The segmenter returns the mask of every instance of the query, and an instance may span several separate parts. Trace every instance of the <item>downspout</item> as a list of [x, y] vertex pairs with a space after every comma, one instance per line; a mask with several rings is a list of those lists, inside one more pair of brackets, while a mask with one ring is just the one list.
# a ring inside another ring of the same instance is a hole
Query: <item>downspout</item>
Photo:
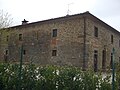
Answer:
[[83, 35], [84, 33], [83, 40], [83, 68], [82, 66], [83, 70], [86, 70], [86, 17], [85, 16], [83, 17], [84, 21], [84, 28]]

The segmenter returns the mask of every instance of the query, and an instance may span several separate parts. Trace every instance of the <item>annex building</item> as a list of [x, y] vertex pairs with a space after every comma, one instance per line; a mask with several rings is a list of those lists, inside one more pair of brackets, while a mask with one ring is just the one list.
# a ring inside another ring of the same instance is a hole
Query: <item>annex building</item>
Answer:
[[23, 62], [26, 63], [33, 63], [43, 65], [49, 64], [52, 65], [62, 65], [75, 66], [85, 68], [93, 68], [93, 70], [97, 71], [98, 69], [102, 69], [111, 68], [112, 63], [113, 51], [113, 47], [115, 50], [115, 62], [119, 62], [120, 60], [120, 32], [119, 32], [115, 29], [99, 19], [95, 16], [88, 12], [72, 15], [69, 15], [62, 17], [47, 20], [30, 23], [29, 22], [28, 24], [26, 20], [24, 20], [22, 25], [20, 25], [1, 30], [0, 31], [0, 58], [1, 62], [19, 62], [20, 60], [20, 53], [21, 49], [19, 48], [23, 47], [22, 53], [23, 55]]

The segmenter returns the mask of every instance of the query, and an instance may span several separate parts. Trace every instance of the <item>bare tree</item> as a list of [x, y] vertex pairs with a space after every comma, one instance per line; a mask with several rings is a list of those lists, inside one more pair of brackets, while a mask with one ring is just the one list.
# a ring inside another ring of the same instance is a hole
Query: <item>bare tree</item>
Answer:
[[6, 12], [5, 12], [2, 10], [0, 10], [0, 28], [4, 28], [9, 27], [12, 23], [12, 19], [10, 14]]

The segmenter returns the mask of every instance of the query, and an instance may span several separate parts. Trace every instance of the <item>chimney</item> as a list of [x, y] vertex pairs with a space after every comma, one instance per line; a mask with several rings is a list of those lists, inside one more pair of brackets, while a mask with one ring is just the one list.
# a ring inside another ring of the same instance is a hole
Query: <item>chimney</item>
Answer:
[[22, 25], [24, 25], [28, 23], [28, 21], [24, 19], [22, 22]]

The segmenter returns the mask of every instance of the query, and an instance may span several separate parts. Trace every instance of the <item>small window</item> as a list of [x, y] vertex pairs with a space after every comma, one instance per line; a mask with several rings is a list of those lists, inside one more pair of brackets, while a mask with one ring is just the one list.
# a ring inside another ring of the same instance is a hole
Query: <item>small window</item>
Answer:
[[23, 55], [26, 55], [26, 50], [23, 50]]
[[57, 29], [53, 29], [53, 34], [52, 35], [53, 37], [57, 37]]
[[119, 58], [119, 65], [120, 63], [120, 56]]
[[22, 34], [19, 34], [19, 40], [22, 41]]
[[5, 53], [5, 55], [8, 55], [8, 50], [6, 50]]
[[39, 34], [37, 30], [36, 34], [36, 38], [38, 41]]
[[98, 54], [98, 51], [96, 50], [94, 50], [94, 54]]
[[113, 45], [113, 35], [111, 35], [111, 42]]
[[119, 41], [119, 48], [120, 46], [120, 39]]
[[57, 50], [52, 50], [52, 56], [57, 56]]
[[98, 37], [98, 28], [96, 27], [94, 27], [94, 36], [97, 37]]
[[6, 38], [6, 41], [8, 41], [9, 37], [8, 35]]
[[9, 51], [7, 50], [5, 50], [4, 61], [7, 62], [8, 61], [8, 57]]

